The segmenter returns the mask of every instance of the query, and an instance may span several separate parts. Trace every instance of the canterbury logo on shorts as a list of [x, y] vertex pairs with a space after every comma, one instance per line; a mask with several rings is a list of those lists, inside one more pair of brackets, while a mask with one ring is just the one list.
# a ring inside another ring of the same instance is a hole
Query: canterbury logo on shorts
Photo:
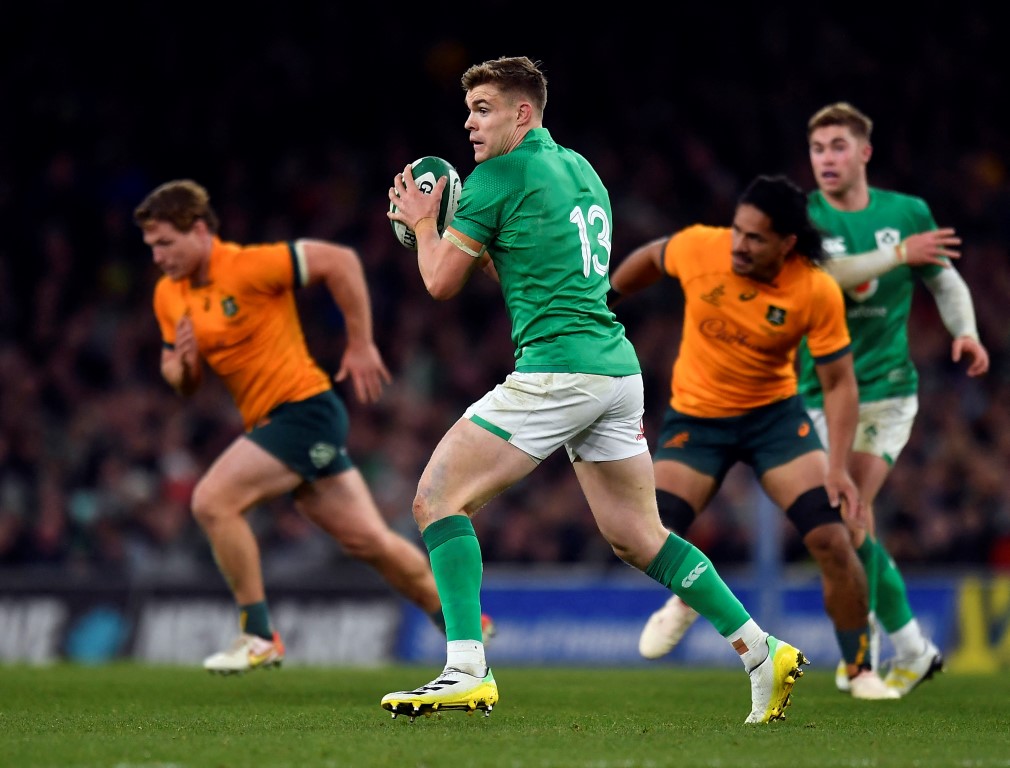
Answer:
[[690, 588], [704, 572], [708, 569], [708, 565], [704, 562], [699, 562], [681, 582], [681, 586], [686, 589]]

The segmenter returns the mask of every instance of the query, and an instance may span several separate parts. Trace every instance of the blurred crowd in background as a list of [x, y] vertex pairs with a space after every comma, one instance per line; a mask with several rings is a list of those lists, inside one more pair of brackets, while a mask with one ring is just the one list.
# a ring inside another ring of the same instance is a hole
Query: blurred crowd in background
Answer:
[[[616, 25], [605, 39], [572, 38], [543, 29], [476, 35], [429, 23], [427, 34], [350, 29], [333, 3], [278, 18], [254, 12], [216, 24], [125, 8], [115, 39], [99, 15], [45, 0], [13, 28], [19, 44], [0, 51], [0, 226], [0, 567], [55, 567], [68, 574], [113, 573], [132, 578], [179, 578], [213, 572], [209, 550], [187, 507], [194, 482], [242, 428], [231, 400], [213, 376], [191, 401], [178, 398], [159, 376], [160, 337], [150, 304], [157, 271], [130, 216], [148, 190], [172, 178], [193, 177], [209, 189], [226, 239], [252, 243], [315, 236], [356, 247], [370, 282], [377, 342], [396, 380], [377, 406], [361, 406], [339, 385], [351, 413], [350, 449], [392, 525], [416, 537], [410, 506], [421, 470], [439, 438], [464, 409], [513, 369], [509, 326], [496, 285], [478, 274], [455, 300], [437, 303], [424, 292], [413, 254], [399, 245], [384, 214], [393, 173], [423, 154], [452, 160], [464, 178], [473, 166], [459, 77], [469, 64], [503, 54], [541, 59], [550, 83], [545, 123], [556, 140], [585, 154], [609, 186], [615, 213], [614, 261], [640, 243], [694, 222], [729, 224], [736, 196], [756, 173], [784, 173], [810, 188], [805, 129], [807, 117], [830, 100], [850, 100], [876, 120], [870, 183], [924, 196], [940, 225], [956, 227], [965, 240], [959, 268], [973, 292], [981, 336], [993, 358], [989, 375], [970, 381], [950, 358], [950, 340], [924, 287], [917, 293], [910, 337], [921, 376], [920, 412], [909, 444], [879, 498], [877, 517], [889, 550], [912, 573], [944, 567], [1010, 569], [1010, 178], [1010, 144], [1001, 103], [1010, 86], [1000, 32], [981, 11], [922, 8], [899, 29], [776, 9], [736, 11], [731, 23], [699, 15], [671, 28], [640, 18], [633, 35]], [[562, 452], [513, 490], [490, 503], [475, 519], [487, 563], [619, 563], [598, 534]], [[646, 434], [654, 441], [666, 401], [680, 328], [680, 287], [668, 280], [618, 308], [646, 371]], [[328, 566], [344, 556], [282, 499], [253, 512], [268, 578]], [[748, 470], [736, 471], [691, 535], [718, 563], [743, 564], [751, 557], [758, 490]], [[340, 315], [322, 288], [299, 294], [309, 348], [330, 373], [337, 370], [343, 341]], [[789, 529], [784, 528], [789, 561], [807, 556]], [[717, 36], [697, 33], [702, 23], [722, 26]]]

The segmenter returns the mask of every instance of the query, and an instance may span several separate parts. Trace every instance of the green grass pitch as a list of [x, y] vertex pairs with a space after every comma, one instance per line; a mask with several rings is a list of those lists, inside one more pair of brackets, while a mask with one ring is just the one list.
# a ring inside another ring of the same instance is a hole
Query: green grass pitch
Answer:
[[383, 693], [423, 684], [440, 670], [419, 666], [366, 669], [292, 667], [219, 678], [196, 668], [145, 666], [125, 663], [104, 666], [0, 667], [0, 765], [15, 768], [356, 768], [360, 766], [482, 768], [581, 766], [590, 768], [787, 766], [794, 768], [845, 766], [971, 767], [1010, 766], [1010, 670], [992, 675], [941, 674], [898, 702], [858, 702], [834, 690], [831, 671], [809, 669], [797, 684], [786, 720], [762, 726], [744, 726], [751, 694], [744, 670], [709, 670], [662, 666], [628, 669], [495, 667], [501, 700], [489, 717], [452, 711], [410, 722], [405, 716], [394, 720], [378, 704]]

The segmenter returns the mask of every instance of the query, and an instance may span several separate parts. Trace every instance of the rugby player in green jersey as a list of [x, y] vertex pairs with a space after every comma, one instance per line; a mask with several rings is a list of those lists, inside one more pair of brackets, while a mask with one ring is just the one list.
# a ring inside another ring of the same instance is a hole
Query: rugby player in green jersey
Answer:
[[761, 723], [781, 719], [806, 658], [798, 649], [765, 633], [753, 620], [700, 550], [663, 527], [657, 506], [653, 466], [643, 429], [644, 395], [640, 364], [624, 329], [607, 306], [612, 230], [610, 194], [587, 159], [555, 142], [543, 124], [547, 79], [537, 64], [525, 57], [504, 57], [472, 66], [461, 76], [476, 167], [465, 181], [456, 214], [440, 238], [435, 221], [445, 178], [428, 195], [417, 190], [409, 164], [394, 179], [388, 198], [397, 205], [388, 217], [405, 224], [416, 233], [418, 267], [427, 291], [438, 301], [454, 297], [478, 268], [499, 282], [512, 327], [516, 370], [470, 407], [440, 441], [419, 481], [412, 509], [429, 554], [447, 625], [447, 661], [443, 672], [428, 684], [382, 697], [383, 709], [413, 717], [449, 709], [489, 712], [499, 699], [498, 687], [488, 665], [480, 633], [482, 556], [470, 517], [494, 497], [523, 479], [556, 450], [565, 448], [597, 525], [617, 556], [669, 588], [710, 621], [740, 656], [751, 682], [751, 711], [744, 722]]
[[[945, 327], [952, 337], [951, 356], [954, 362], [966, 361], [967, 376], [982, 376], [989, 368], [989, 355], [979, 339], [970, 290], [948, 259], [961, 255], [954, 248], [961, 243], [952, 229], [939, 229], [926, 202], [922, 198], [869, 186], [866, 168], [872, 154], [872, 120], [850, 104], [841, 101], [818, 110], [808, 122], [809, 155], [818, 188], [809, 194], [809, 209], [812, 219], [825, 234], [825, 249], [832, 258], [828, 268], [845, 290], [848, 324], [852, 338], [860, 400], [860, 419], [849, 468], [870, 511], [869, 529], [853, 528], [854, 542], [867, 571], [872, 611], [894, 645], [895, 658], [890, 661], [884, 683], [904, 695], [944, 666], [941, 652], [922, 630], [911, 609], [902, 575], [873, 529], [872, 504], [908, 439], [918, 407], [917, 390], [918, 376], [909, 351], [907, 328], [915, 284], [921, 281], [932, 294]], [[800, 389], [819, 431], [824, 431], [821, 392], [809, 354], [802, 355]], [[842, 674], [835, 682], [846, 691], [848, 680]]]

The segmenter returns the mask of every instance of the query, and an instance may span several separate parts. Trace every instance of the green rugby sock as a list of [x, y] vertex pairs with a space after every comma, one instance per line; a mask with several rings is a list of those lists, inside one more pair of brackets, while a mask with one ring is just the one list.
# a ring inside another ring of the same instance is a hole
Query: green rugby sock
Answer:
[[875, 613], [878, 599], [879, 579], [880, 569], [878, 565], [879, 560], [877, 554], [878, 545], [873, 537], [867, 533], [861, 546], [856, 549], [857, 554], [866, 574], [868, 598], [868, 609], [871, 614]]
[[242, 632], [258, 636], [267, 639], [273, 639], [273, 634], [266, 601], [261, 601], [256, 603], [240, 606], [240, 627]]
[[422, 533], [422, 538], [429, 552], [431, 566], [442, 605], [447, 641], [462, 640], [482, 641], [480, 593], [483, 567], [480, 546], [470, 519], [464, 515], [453, 515], [430, 524]]
[[896, 564], [880, 542], [875, 541], [875, 557], [878, 573], [876, 604], [876, 616], [887, 633], [893, 633], [905, 626], [915, 617], [908, 599], [906, 585]]
[[672, 533], [644, 573], [673, 591], [688, 605], [711, 622], [719, 633], [727, 637], [749, 620], [750, 616], [742, 604], [725, 583], [707, 556], [691, 543]]

